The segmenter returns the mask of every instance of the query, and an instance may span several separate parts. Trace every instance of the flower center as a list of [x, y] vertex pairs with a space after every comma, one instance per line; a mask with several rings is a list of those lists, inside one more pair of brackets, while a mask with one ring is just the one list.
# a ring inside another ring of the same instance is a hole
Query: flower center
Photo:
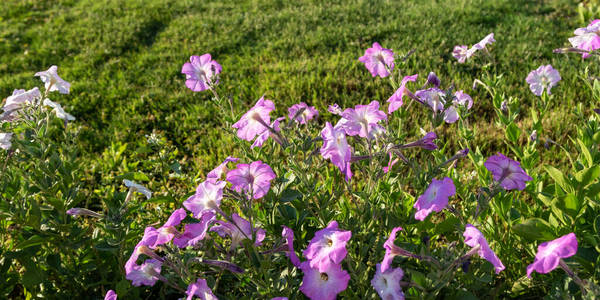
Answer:
[[327, 243], [330, 248], [333, 244], [333, 241], [331, 239], [327, 239]]
[[324, 282], [328, 281], [328, 275], [325, 273], [321, 273], [320, 276], [322, 281], [326, 281]]

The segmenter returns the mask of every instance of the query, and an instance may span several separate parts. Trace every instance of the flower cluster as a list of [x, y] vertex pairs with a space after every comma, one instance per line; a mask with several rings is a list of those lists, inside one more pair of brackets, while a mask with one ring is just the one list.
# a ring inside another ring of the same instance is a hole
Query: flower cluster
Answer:
[[495, 42], [494, 33], [491, 33], [485, 37], [479, 42], [475, 44], [470, 48], [465, 45], [458, 45], [454, 47], [452, 54], [458, 61], [460, 63], [465, 63], [466, 60], [471, 57], [479, 50], [487, 49], [486, 45], [491, 44]]

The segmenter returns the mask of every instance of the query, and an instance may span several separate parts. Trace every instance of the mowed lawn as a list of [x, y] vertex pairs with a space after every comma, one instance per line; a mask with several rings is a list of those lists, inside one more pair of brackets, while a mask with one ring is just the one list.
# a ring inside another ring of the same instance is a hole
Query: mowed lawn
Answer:
[[[219, 93], [232, 96], [237, 114], [241, 113], [263, 95], [277, 104], [276, 116], [287, 114], [287, 107], [301, 100], [315, 106], [322, 112], [322, 120], [336, 121], [326, 110], [328, 104], [335, 103], [345, 107], [377, 100], [384, 102], [393, 92], [386, 79], [373, 78], [357, 59], [374, 41], [402, 55], [412, 49], [416, 52], [401, 66], [403, 75], [420, 74], [420, 80], [413, 87], [421, 86], [430, 70], [437, 73], [444, 86], [454, 85], [472, 96], [475, 102], [472, 123], [478, 134], [476, 145], [486, 152], [505, 150], [503, 133], [495, 127], [489, 97], [482, 88], [472, 89], [473, 81], [489, 71], [482, 66], [488, 61], [479, 59], [460, 65], [451, 55], [452, 47], [462, 44], [471, 45], [493, 31], [497, 42], [491, 47], [492, 70], [504, 74], [501, 90], [508, 96], [519, 98], [522, 104], [521, 125], [528, 124], [528, 109], [534, 98], [525, 81], [527, 74], [542, 64], [551, 64], [559, 70], [563, 79], [552, 91], [556, 95], [550, 119], [544, 124], [550, 128], [548, 138], [565, 143], [575, 127], [570, 112], [579, 101], [590, 107], [590, 94], [576, 79], [578, 72], [588, 66], [593, 74], [598, 72], [598, 65], [581, 59], [578, 55], [552, 54], [553, 49], [566, 46], [573, 30], [579, 26], [575, 1], [469, 1], [465, 0], [439, 1], [291, 1], [101, 0], [41, 0], [19, 1], [9, 0], [0, 5], [0, 95], [5, 98], [18, 88], [28, 89], [41, 84], [32, 74], [58, 64], [60, 76], [72, 83], [71, 95], [51, 95], [78, 119], [74, 126], [81, 126], [82, 155], [93, 167], [111, 145], [129, 144], [124, 153], [134, 162], [136, 145], [145, 141], [145, 135], [155, 132], [162, 135], [178, 149], [177, 157], [187, 174], [202, 174], [234, 150], [232, 136], [219, 129], [223, 121], [216, 119], [210, 93], [193, 93], [185, 87], [181, 67], [192, 55], [211, 54], [223, 67]], [[413, 104], [410, 122], [425, 126], [425, 110]], [[454, 126], [443, 126], [445, 142], [451, 142]]]

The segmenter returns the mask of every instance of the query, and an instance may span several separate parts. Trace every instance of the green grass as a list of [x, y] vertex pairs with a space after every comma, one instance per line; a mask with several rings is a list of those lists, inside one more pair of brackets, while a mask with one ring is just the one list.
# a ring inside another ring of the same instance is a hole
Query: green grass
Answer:
[[[16, 88], [30, 88], [40, 83], [32, 74], [56, 63], [61, 76], [73, 84], [71, 95], [54, 97], [77, 117], [85, 147], [84, 152], [92, 160], [112, 143], [137, 141], [153, 131], [162, 133], [179, 148], [185, 170], [195, 172], [208, 170], [230, 151], [230, 137], [215, 129], [223, 122], [214, 118], [214, 108], [208, 102], [211, 97], [209, 93], [193, 93], [186, 88], [180, 68], [190, 55], [211, 53], [223, 66], [220, 91], [233, 97], [238, 113], [264, 94], [275, 101], [278, 115], [285, 114], [288, 106], [299, 101], [309, 102], [324, 112], [328, 104], [336, 102], [344, 107], [377, 99], [384, 102], [392, 92], [385, 80], [373, 79], [357, 59], [374, 40], [399, 53], [417, 50], [404, 67], [403, 74], [419, 73], [423, 78], [430, 71], [437, 72], [444, 85], [454, 84], [474, 97], [479, 131], [489, 133], [477, 140], [483, 149], [498, 148], [502, 140], [490, 122], [491, 102], [482, 90], [471, 91], [472, 82], [481, 72], [478, 61], [460, 65], [450, 55], [455, 44], [473, 44], [490, 32], [495, 32], [497, 41], [492, 51], [496, 71], [505, 74], [507, 94], [530, 102], [533, 98], [524, 80], [529, 71], [542, 64], [550, 63], [561, 72], [563, 80], [555, 90], [560, 91], [555, 108], [559, 119], [568, 118], [566, 113], [574, 103], [588, 101], [575, 79], [576, 70], [588, 64], [575, 55], [565, 56], [552, 54], [552, 49], [564, 46], [577, 23], [574, 4], [563, 1], [549, 1], [539, 5], [529, 1], [327, 1], [243, 1], [97, 1], [7, 1], [0, 13], [0, 95], [7, 96]], [[551, 139], [560, 141], [569, 129], [568, 122], [553, 122]]]

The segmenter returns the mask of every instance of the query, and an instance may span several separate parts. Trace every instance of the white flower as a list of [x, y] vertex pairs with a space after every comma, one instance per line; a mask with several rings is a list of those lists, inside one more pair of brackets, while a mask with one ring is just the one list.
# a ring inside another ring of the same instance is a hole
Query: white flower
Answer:
[[45, 83], [45, 87], [48, 92], [57, 91], [63, 94], [68, 94], [70, 87], [70, 83], [64, 80], [58, 76], [57, 71], [57, 66], [53, 65], [46, 71], [37, 72], [34, 76], [39, 76], [44, 83]]
[[12, 144], [11, 142], [12, 134], [13, 133], [0, 133], [0, 148], [1, 148], [5, 150], [9, 150]]
[[6, 103], [4, 104], [3, 109], [6, 112], [10, 112], [19, 109], [27, 103], [33, 103], [34, 99], [41, 98], [41, 94], [38, 88], [36, 87], [28, 91], [26, 91], [23, 89], [18, 90], [14, 90], [13, 94], [6, 99]]
[[65, 112], [61, 105], [50, 100], [51, 99], [46, 98], [43, 103], [46, 106], [52, 107], [57, 117], [66, 121], [71, 121], [75, 120], [75, 117], [70, 114]]
[[150, 199], [152, 195], [152, 192], [147, 188], [130, 180], [124, 179], [123, 182], [130, 190], [136, 191], [144, 195], [148, 199]]

